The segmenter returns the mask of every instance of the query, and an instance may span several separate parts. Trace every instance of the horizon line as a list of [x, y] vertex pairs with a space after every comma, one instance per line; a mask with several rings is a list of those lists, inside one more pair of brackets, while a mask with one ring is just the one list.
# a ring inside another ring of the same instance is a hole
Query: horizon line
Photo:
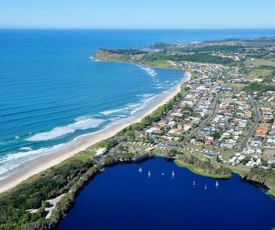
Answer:
[[275, 30], [275, 26], [274, 28], [1, 28], [0, 26], [0, 30]]

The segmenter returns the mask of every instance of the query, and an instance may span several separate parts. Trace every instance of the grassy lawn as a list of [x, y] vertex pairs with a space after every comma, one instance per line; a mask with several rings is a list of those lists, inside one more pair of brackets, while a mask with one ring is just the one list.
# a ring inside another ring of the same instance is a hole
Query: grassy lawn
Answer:
[[[225, 149], [217, 147], [208, 146], [202, 145], [193, 145], [189, 143], [188, 142], [185, 146], [184, 151], [190, 152], [193, 151], [195, 153], [201, 153], [205, 151], [214, 151], [212, 152], [216, 154], [218, 153], [222, 155], [230, 155], [235, 153], [236, 149]], [[189, 150], [186, 149], [189, 148]], [[196, 151], [197, 150], [199, 151]]]
[[240, 91], [248, 84], [235, 84], [231, 83], [233, 84], [227, 84], [222, 87], [229, 88], [230, 88]]
[[201, 169], [197, 168], [192, 165], [186, 164], [178, 160], [176, 160], [174, 161], [176, 165], [180, 167], [184, 167], [188, 169], [194, 173], [199, 175], [212, 178], [217, 179], [223, 179], [230, 178], [231, 176], [230, 174], [226, 175], [210, 174], [204, 173]]
[[270, 191], [269, 189], [267, 193], [272, 196], [275, 197], [275, 192], [271, 190]]
[[265, 77], [269, 75], [272, 71], [273, 70], [269, 70], [258, 68], [254, 68], [251, 72], [250, 74], [252, 75], [256, 75], [258, 77]]
[[151, 61], [149, 62], [150, 61], [144, 63], [144, 64], [149, 66], [153, 66], [159, 68], [170, 68], [177, 69], [171, 65], [171, 64], [166, 61]]
[[240, 175], [241, 173], [250, 171], [250, 168], [246, 167], [245, 166], [240, 164], [241, 165], [233, 166], [226, 166], [233, 171], [235, 173]]
[[74, 156], [76, 158], [84, 162], [85, 162], [93, 156], [95, 155], [95, 150], [85, 150], [83, 151], [82, 151]]
[[271, 60], [259, 59], [256, 59], [252, 60], [248, 60], [247, 59], [246, 64], [251, 64], [256, 66], [260, 66], [262, 65], [275, 67], [275, 61]]

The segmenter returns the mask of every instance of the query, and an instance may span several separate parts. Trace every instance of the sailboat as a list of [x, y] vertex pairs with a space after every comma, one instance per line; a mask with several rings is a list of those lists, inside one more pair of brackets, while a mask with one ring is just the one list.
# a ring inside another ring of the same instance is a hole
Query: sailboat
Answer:
[[172, 171], [172, 175], [174, 178], [175, 174], [174, 171]]
[[205, 189], [207, 189], [207, 185], [205, 183]]
[[150, 171], [148, 171], [148, 177], [152, 176], [151, 175]]
[[143, 172], [142, 171], [142, 167], [139, 168], [139, 173]]
[[215, 185], [216, 185], [217, 188], [219, 185], [217, 180]]
[[195, 180], [194, 182], [193, 180], [193, 186], [197, 185], [196, 184]]

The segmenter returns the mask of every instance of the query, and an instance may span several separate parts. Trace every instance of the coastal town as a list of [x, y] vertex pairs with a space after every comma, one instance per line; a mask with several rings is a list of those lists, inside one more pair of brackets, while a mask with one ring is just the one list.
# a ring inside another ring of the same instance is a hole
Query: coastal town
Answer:
[[[255, 166], [266, 170], [275, 167], [275, 125], [274, 120], [275, 90], [263, 92], [255, 91], [251, 93], [243, 89], [246, 85], [264, 81], [255, 72], [256, 67], [252, 64], [255, 59], [250, 58], [250, 63], [245, 67], [250, 69], [250, 73], [238, 65], [229, 66], [221, 64], [166, 60], [171, 68], [191, 72], [191, 79], [183, 85], [183, 93], [180, 99], [165, 116], [160, 117], [159, 121], [154, 122], [143, 130], [135, 133], [130, 139], [119, 144], [119, 148], [109, 149], [112, 154], [116, 152], [127, 154], [139, 151], [166, 156], [167, 154], [176, 157], [181, 154], [195, 156], [202, 160], [210, 159], [213, 165], [222, 165], [234, 171], [248, 171]], [[219, 51], [210, 53], [218, 56], [231, 59], [238, 63], [243, 60], [252, 53], [258, 54], [260, 48], [247, 48], [245, 53]], [[174, 53], [176, 47], [206, 48], [214, 44], [206, 44], [197, 43], [193, 44], [173, 44], [171, 49]], [[263, 53], [269, 57], [274, 55], [274, 49], [269, 47]], [[172, 46], [162, 44], [161, 48], [168, 48]], [[113, 56], [108, 54], [111, 61], [116, 61]], [[151, 47], [159, 50], [160, 44]], [[275, 81], [273, 76], [271, 82]]]
[[275, 13], [275, 0], [207, 1], [71, 1], [3, 0], [0, 9], [0, 216], [0, 230], [183, 230], [241, 230], [275, 230]]
[[[105, 167], [118, 164], [139, 163], [156, 156], [163, 157], [202, 176], [218, 179], [230, 178], [233, 173], [237, 173], [246, 181], [254, 183], [266, 190], [270, 196], [275, 196], [275, 89], [274, 85], [275, 77], [275, 39], [264, 38], [259, 40], [245, 41], [240, 40], [198, 43], [155, 44], [145, 50], [113, 50], [99, 49], [91, 59], [98, 61], [119, 62], [141, 65], [151, 68], [161, 68], [182, 71], [184, 75], [183, 84], [173, 89], [169, 96], [167, 101], [160, 103], [138, 121], [128, 123], [117, 127], [111, 127], [107, 134], [103, 132], [98, 140], [92, 136], [93, 142], [88, 141], [83, 149], [76, 148], [70, 157], [62, 158], [61, 163], [52, 165], [38, 175], [34, 176], [20, 184], [20, 174], [18, 182], [8, 180], [7, 185], [2, 182], [3, 191], [10, 190], [2, 194], [1, 206], [5, 208], [1, 211], [2, 220], [6, 220], [6, 213], [14, 213], [10, 222], [6, 225], [7, 229], [16, 229], [18, 221], [24, 222], [18, 216], [27, 216], [29, 223], [22, 224], [28, 229], [42, 229], [54, 227], [66, 214], [74, 202], [75, 197], [87, 182], [103, 171]], [[136, 173], [143, 171], [141, 166]], [[148, 171], [148, 179], [152, 173]], [[172, 171], [172, 179], [176, 173]], [[220, 186], [216, 180], [216, 187]], [[45, 160], [51, 157], [45, 156]], [[208, 189], [206, 184], [204, 190]]]

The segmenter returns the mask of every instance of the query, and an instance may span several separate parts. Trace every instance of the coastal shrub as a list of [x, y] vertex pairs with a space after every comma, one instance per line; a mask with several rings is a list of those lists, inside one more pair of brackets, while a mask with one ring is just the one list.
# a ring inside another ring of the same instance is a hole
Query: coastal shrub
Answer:
[[212, 175], [229, 175], [233, 172], [231, 170], [227, 168], [222, 166], [218, 167], [214, 167], [209, 159], [205, 161], [201, 160], [197, 158], [192, 155], [190, 157], [184, 156], [186, 155], [181, 155], [180, 157], [179, 155], [179, 160], [186, 164], [193, 166], [198, 169], [202, 171], [207, 174]]
[[142, 59], [144, 61], [150, 62], [154, 61], [169, 60], [178, 62], [181, 61], [197, 62], [204, 63], [212, 63], [219, 64], [230, 65], [234, 63], [233, 59], [232, 59], [225, 57], [216, 56], [206, 53], [198, 53], [185, 55], [179, 54], [171, 55], [173, 54], [168, 54], [165, 52], [161, 52], [157, 53], [151, 53], [143, 56]]
[[274, 84], [270, 84], [256, 83], [252, 83], [248, 85], [243, 88], [243, 90], [247, 92], [248, 93], [254, 93], [256, 91], [260, 91], [261, 93], [269, 91], [275, 91], [275, 86]]
[[[56, 197], [70, 190], [72, 185], [82, 186], [84, 182], [90, 175], [98, 170], [98, 168], [92, 166], [96, 163], [92, 160], [86, 161], [84, 162], [76, 158], [72, 158], [63, 163], [46, 171], [38, 177], [37, 176], [29, 180], [29, 182], [21, 184], [16, 188], [7, 193], [2, 194], [0, 198], [0, 229], [44, 229], [40, 227], [46, 224], [42, 221], [46, 215], [43, 211], [43, 209], [39, 210], [35, 213], [31, 213], [27, 210], [37, 209], [43, 206], [47, 205], [46, 200]], [[86, 171], [89, 176], [81, 178], [86, 173]], [[20, 226], [15, 228], [12, 226]]]
[[133, 55], [144, 54], [149, 53], [142, 50], [132, 49], [109, 49], [111, 50], [103, 49], [102, 48], [98, 50], [100, 50], [105, 51], [116, 54], [127, 55]]
[[254, 167], [256, 166], [252, 167], [250, 171], [246, 173], [243, 173], [242, 172], [241, 177], [249, 181], [251, 181], [259, 183], [267, 187], [272, 191], [275, 191], [275, 172], [272, 168], [264, 169], [260, 167]]

